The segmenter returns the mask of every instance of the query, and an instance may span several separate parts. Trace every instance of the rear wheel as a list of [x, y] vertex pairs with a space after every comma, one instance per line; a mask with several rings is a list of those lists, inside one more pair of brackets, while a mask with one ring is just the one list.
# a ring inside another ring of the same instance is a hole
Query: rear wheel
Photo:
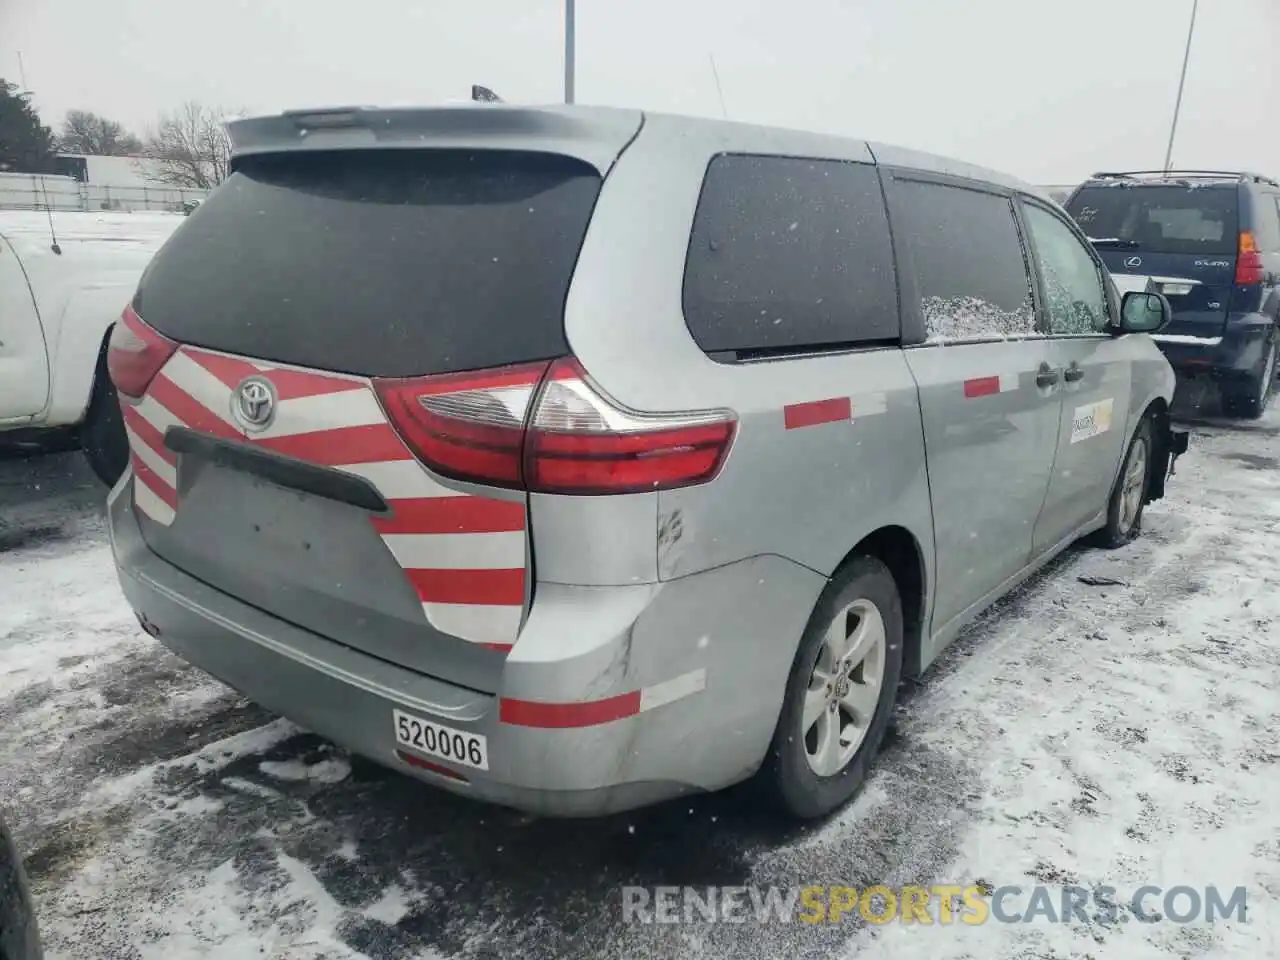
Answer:
[[1097, 535], [1098, 544], [1110, 550], [1129, 543], [1139, 535], [1150, 482], [1151, 467], [1155, 460], [1154, 432], [1151, 417], [1145, 417], [1136, 430], [1108, 503], [1106, 524]]
[[797, 651], [773, 743], [762, 774], [764, 784], [786, 812], [800, 819], [826, 815], [847, 802], [862, 785], [890, 720], [902, 667], [903, 616], [898, 588], [888, 568], [876, 558], [861, 555], [846, 565], [827, 587], [817, 605]]
[[1235, 416], [1251, 419], [1256, 419], [1263, 414], [1271, 397], [1275, 377], [1277, 356], [1277, 345], [1272, 342], [1262, 363], [1261, 369], [1256, 375], [1245, 380], [1237, 386], [1231, 387], [1224, 386], [1223, 393], [1224, 406], [1227, 412]]
[[81, 445], [90, 467], [102, 482], [112, 488], [127, 467], [129, 453], [127, 437], [116, 391], [105, 371], [99, 370], [86, 417], [81, 429]]

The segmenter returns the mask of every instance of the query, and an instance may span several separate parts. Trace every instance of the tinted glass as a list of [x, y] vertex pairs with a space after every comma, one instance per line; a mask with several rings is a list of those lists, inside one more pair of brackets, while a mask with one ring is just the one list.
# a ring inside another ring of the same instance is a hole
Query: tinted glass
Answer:
[[684, 279], [684, 314], [693, 337], [705, 352], [742, 352], [796, 349], [897, 339], [899, 332], [895, 281], [888, 223], [877, 173], [872, 166], [841, 162], [753, 156], [721, 156], [709, 165], [693, 226]]
[[1116, 184], [1082, 188], [1069, 204], [1068, 210], [1090, 239], [1132, 241], [1135, 249], [1166, 253], [1205, 254], [1236, 254], [1238, 240], [1238, 187], [1234, 185], [1186, 186]]
[[1280, 196], [1269, 194], [1257, 194], [1254, 199], [1256, 240], [1261, 250], [1268, 253], [1280, 253]]
[[404, 376], [489, 367], [565, 354], [563, 307], [570, 279], [601, 182], [594, 170], [565, 157], [511, 153], [446, 151], [345, 152], [260, 158], [244, 164], [190, 216], [158, 254], [141, 281], [136, 309], [147, 322], [175, 340], [238, 354], [363, 375]]
[[1036, 206], [1028, 205], [1024, 209], [1033, 247], [1046, 295], [1046, 306], [1051, 333], [1062, 335], [1090, 334], [1104, 331], [1108, 324], [1107, 299], [1101, 273], [1097, 264], [1086, 247], [1058, 217]]
[[926, 183], [900, 181], [897, 185], [896, 228], [911, 248], [928, 339], [950, 339], [1035, 333], [1035, 318], [1028, 270], [1011, 202], [1008, 198], [967, 189]]

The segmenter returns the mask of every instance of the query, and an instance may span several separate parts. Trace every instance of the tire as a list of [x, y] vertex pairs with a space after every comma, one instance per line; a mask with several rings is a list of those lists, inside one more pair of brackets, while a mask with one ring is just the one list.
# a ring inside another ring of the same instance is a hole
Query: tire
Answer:
[[1273, 342], [1270, 346], [1261, 368], [1255, 376], [1248, 378], [1238, 385], [1223, 388], [1223, 406], [1228, 414], [1245, 419], [1256, 419], [1262, 416], [1271, 398], [1275, 376], [1277, 356], [1277, 345]]
[[129, 453], [128, 441], [116, 391], [105, 371], [100, 369], [97, 375], [87, 414], [80, 433], [82, 449], [93, 472], [107, 487], [113, 487], [127, 468]]
[[[773, 741], [760, 774], [761, 784], [774, 802], [791, 817], [805, 820], [823, 816], [844, 805], [860, 789], [881, 743], [892, 714], [903, 663], [903, 614], [898, 588], [888, 568], [875, 557], [858, 556], [841, 568], [818, 600], [795, 656]], [[865, 658], [853, 663], [832, 672], [834, 647], [851, 635], [863, 639]], [[804, 730], [805, 706], [811, 692], [823, 707], [817, 721]], [[831, 684], [822, 684], [815, 672], [818, 668], [833, 679]], [[835, 744], [828, 753], [818, 748], [835, 736]], [[843, 688], [847, 695], [832, 708], [831, 702]], [[861, 738], [841, 746], [842, 739], [852, 734]]]
[[1129, 446], [1108, 502], [1106, 525], [1096, 534], [1095, 543], [1107, 549], [1116, 549], [1133, 541], [1141, 532], [1142, 518], [1150, 488], [1151, 472], [1156, 452], [1152, 419], [1148, 416], [1141, 421]]
[[22, 861], [8, 834], [4, 824], [0, 821], [0, 960], [42, 960], [43, 956], [37, 922], [28, 883], [23, 870]]

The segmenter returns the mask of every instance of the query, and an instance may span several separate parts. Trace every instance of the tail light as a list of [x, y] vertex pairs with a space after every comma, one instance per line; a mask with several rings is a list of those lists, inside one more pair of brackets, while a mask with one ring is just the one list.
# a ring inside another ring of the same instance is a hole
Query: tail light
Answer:
[[451, 374], [405, 379], [377, 379], [373, 382], [390, 420], [413, 453], [424, 463], [443, 476], [505, 487], [521, 487], [524, 426], [532, 397], [548, 368], [547, 362], [476, 373]]
[[577, 360], [569, 358], [552, 364], [532, 415], [524, 450], [525, 484], [534, 491], [588, 494], [600, 494], [676, 488], [706, 482], [719, 472], [737, 423], [728, 411], [708, 411], [677, 415], [646, 415], [625, 411], [610, 403], [593, 388]]
[[120, 320], [114, 326], [108, 343], [107, 362], [108, 373], [119, 394], [131, 399], [141, 398], [156, 375], [179, 346], [144, 323], [130, 304], [125, 309]]
[[390, 419], [411, 449], [433, 471], [452, 478], [537, 492], [596, 495], [669, 489], [707, 482], [719, 472], [734, 436], [737, 421], [730, 411], [703, 411], [673, 415], [650, 415], [624, 410], [604, 397], [592, 384], [578, 361], [571, 358], [549, 363], [516, 366], [493, 371], [374, 382]]
[[1265, 273], [1265, 267], [1253, 233], [1246, 230], [1240, 234], [1239, 241], [1235, 281], [1236, 285], [1252, 285], [1262, 283]]

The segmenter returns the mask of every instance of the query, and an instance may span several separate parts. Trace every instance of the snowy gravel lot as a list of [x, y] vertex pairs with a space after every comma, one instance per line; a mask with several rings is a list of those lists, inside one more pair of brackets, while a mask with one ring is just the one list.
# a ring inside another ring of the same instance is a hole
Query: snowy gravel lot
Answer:
[[[1280, 410], [1255, 425], [1200, 421], [1166, 500], [1149, 509], [1143, 540], [1115, 553], [1076, 548], [970, 628], [905, 703], [874, 777], [857, 804], [826, 824], [802, 830], [772, 824], [739, 790], [597, 823], [542, 822], [458, 800], [358, 760], [271, 716], [173, 658], [142, 634], [117, 591], [96, 485], [75, 455], [0, 461], [0, 805], [26, 851], [50, 958], [484, 958], [849, 957], [917, 960], [1120, 960], [1280, 956], [1280, 568]], [[623, 925], [619, 891], [621, 884], [928, 884], [978, 882], [1106, 884], [1130, 892], [1143, 884], [1248, 887], [1248, 923], [986, 924], [982, 926]], [[1080, 577], [1107, 578], [1119, 584], [1088, 585]]]

